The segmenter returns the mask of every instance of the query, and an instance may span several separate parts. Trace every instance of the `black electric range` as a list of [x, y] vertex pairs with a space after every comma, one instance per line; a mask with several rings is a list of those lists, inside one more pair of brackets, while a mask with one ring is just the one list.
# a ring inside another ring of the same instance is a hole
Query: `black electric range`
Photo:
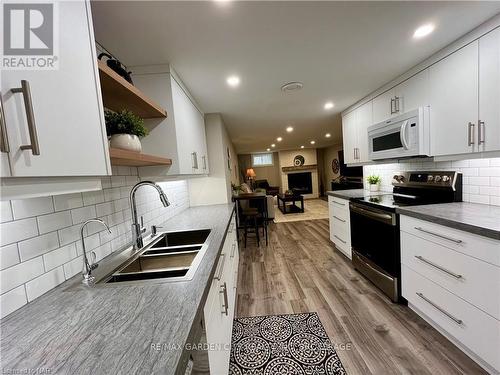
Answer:
[[395, 302], [401, 301], [401, 287], [400, 283], [401, 269], [399, 215], [395, 214], [397, 207], [462, 201], [462, 174], [451, 171], [434, 171], [430, 172], [407, 172], [393, 176], [393, 192], [356, 198], [351, 198], [350, 207], [351, 240], [352, 248], [352, 260], [354, 267], [376, 285]]

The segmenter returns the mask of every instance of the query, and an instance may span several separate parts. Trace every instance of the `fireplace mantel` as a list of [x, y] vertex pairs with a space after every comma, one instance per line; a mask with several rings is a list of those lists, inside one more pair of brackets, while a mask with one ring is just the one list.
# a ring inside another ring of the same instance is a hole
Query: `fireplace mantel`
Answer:
[[288, 167], [282, 167], [282, 171], [285, 172], [299, 171], [306, 170], [317, 170], [317, 164], [313, 164], [309, 165], [296, 166]]

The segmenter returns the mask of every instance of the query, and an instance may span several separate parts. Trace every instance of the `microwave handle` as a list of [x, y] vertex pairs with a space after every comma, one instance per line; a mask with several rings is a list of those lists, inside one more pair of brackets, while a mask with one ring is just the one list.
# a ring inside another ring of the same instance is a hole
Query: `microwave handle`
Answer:
[[408, 151], [409, 147], [406, 137], [406, 131], [408, 123], [408, 120], [406, 120], [402, 123], [400, 131], [400, 139], [404, 149]]

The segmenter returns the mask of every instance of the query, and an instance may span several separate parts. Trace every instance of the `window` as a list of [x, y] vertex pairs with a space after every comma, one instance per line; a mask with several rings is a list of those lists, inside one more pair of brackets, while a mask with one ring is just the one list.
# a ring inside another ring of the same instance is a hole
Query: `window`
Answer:
[[271, 153], [263, 153], [259, 154], [253, 154], [252, 157], [252, 166], [256, 167], [261, 166], [269, 166], [273, 165], [273, 154]]

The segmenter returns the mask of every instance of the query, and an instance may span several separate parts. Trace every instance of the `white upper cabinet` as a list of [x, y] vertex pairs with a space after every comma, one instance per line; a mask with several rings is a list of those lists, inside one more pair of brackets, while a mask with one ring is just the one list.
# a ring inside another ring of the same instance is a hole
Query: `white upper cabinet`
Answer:
[[97, 66], [92, 23], [89, 4], [84, 1], [58, 1], [58, 13], [55, 20], [59, 24], [58, 70], [3, 70], [1, 80], [1, 94], [3, 102], [4, 123], [10, 149], [8, 153], [2, 152], [2, 177], [8, 176], [7, 159], [10, 165], [10, 176], [15, 177], [97, 176], [111, 174]]
[[429, 68], [430, 96], [431, 153], [435, 156], [469, 153], [475, 151], [477, 144], [476, 132], [478, 115], [478, 70], [479, 66], [478, 55], [478, 41], [476, 40], [435, 64]]
[[478, 151], [495, 151], [500, 150], [500, 28], [498, 28], [479, 39], [479, 110], [478, 133], [477, 141], [478, 145]]
[[379, 123], [388, 119], [394, 115], [395, 111], [395, 106], [394, 102], [395, 94], [394, 88], [381, 94], [373, 99], [373, 124]]
[[344, 116], [342, 120], [343, 128], [344, 158], [346, 164], [361, 163], [370, 161], [368, 158], [368, 140], [367, 129], [372, 123], [372, 101], [369, 101]]
[[149, 67], [132, 68], [134, 72], [134, 84], [166, 109], [169, 117], [162, 119], [153, 119], [146, 122], [151, 131], [142, 141], [143, 152], [158, 156], [172, 159], [172, 165], [168, 167], [139, 167], [139, 174], [143, 177], [157, 177], [166, 176], [208, 174], [209, 172], [205, 130], [204, 114], [200, 111], [194, 100], [170, 66], [155, 66]]
[[411, 77], [395, 87], [394, 91], [395, 93], [395, 115], [397, 115], [417, 109], [417, 108], [429, 105], [429, 70], [427, 69]]

